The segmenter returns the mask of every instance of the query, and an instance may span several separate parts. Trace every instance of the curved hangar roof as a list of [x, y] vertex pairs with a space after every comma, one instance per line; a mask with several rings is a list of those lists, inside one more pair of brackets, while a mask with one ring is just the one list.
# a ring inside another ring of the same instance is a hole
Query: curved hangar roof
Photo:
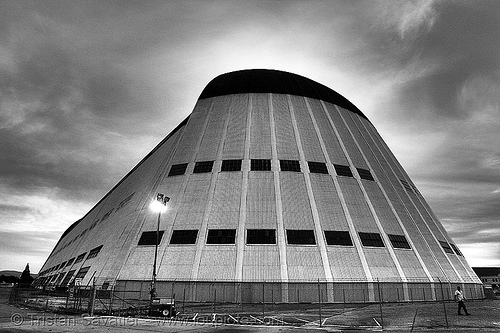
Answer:
[[367, 118], [358, 108], [343, 96], [331, 89], [323, 85], [305, 77], [299, 75], [277, 70], [257, 69], [252, 69], [226, 73], [218, 76], [208, 83], [198, 99], [202, 99], [225, 95], [247, 93], [268, 93], [287, 94], [308, 97], [328, 102], [349, 110], [367, 119]]

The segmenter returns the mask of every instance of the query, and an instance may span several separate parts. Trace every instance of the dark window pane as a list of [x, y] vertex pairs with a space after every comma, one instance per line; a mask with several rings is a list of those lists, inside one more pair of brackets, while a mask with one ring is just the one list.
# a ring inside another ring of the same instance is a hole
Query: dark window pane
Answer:
[[133, 196], [134, 196], [135, 192], [134, 192], [127, 197], [121, 201], [117, 208], [117, 211], [125, 206], [129, 203]]
[[247, 244], [276, 244], [276, 231], [273, 229], [248, 229], [247, 232]]
[[413, 189], [412, 188], [408, 182], [404, 180], [400, 180], [402, 185], [403, 185], [403, 186], [408, 192], [413, 193]]
[[63, 278], [65, 274], [66, 273], [60, 273], [58, 276], [58, 277], [55, 282], [56, 285], [58, 285], [61, 281]]
[[75, 259], [76, 258], [70, 258], [72, 259], [68, 260], [67, 265], [68, 266], [72, 265]]
[[204, 161], [202, 162], [196, 162], [195, 165], [193, 172], [194, 173], [202, 173], [211, 172], [212, 170], [214, 161]]
[[376, 233], [369, 233], [359, 232], [359, 236], [363, 246], [380, 247], [384, 247], [384, 244], [380, 234]]
[[88, 267], [84, 267], [80, 269], [75, 277], [75, 279], [77, 278], [81, 278], [83, 279], [89, 270], [90, 268], [90, 266], [86, 266]]
[[102, 245], [100, 246], [95, 248], [90, 251], [88, 257], [87, 255], [87, 260], [95, 257], [98, 255], [103, 246]]
[[159, 231], [158, 236], [157, 235], [157, 231], [147, 231], [143, 232], [139, 240], [138, 245], [157, 245], [157, 236], [158, 238], [158, 244], [160, 244], [164, 231], [163, 230]]
[[357, 168], [358, 173], [361, 179], [370, 180], [370, 181], [374, 181], [374, 179], [370, 171], [366, 169]]
[[353, 244], [350, 236], [349, 231], [324, 231], [327, 244], [328, 245], [335, 245], [352, 246]]
[[197, 236], [198, 230], [174, 230], [171, 237], [170, 244], [195, 244]]
[[287, 240], [288, 244], [307, 245], [312, 245], [316, 244], [315, 238], [313, 230], [286, 230], [287, 234]]
[[271, 160], [267, 159], [252, 159], [251, 162], [251, 170], [254, 171], [270, 171], [271, 169]]
[[328, 170], [325, 163], [319, 162], [308, 162], [309, 169], [311, 173], [315, 173], [328, 174]]
[[400, 248], [409, 249], [411, 248], [409, 243], [404, 235], [395, 235], [389, 234], [388, 236], [394, 248]]
[[340, 165], [334, 164], [334, 167], [336, 172], [338, 176], [344, 176], [353, 177], [352, 171], [351, 170], [349, 166]]
[[289, 171], [300, 172], [301, 170], [299, 161], [295, 160], [280, 160], [280, 167], [281, 171]]
[[76, 263], [81, 262], [84, 258], [86, 254], [87, 253], [82, 253], [84, 254], [80, 254], [76, 259], [74, 263]]
[[168, 175], [169, 177], [172, 176], [183, 175], [187, 169], [188, 163], [184, 163], [182, 164], [172, 165]]
[[75, 272], [75, 270], [72, 270], [68, 272], [63, 280], [61, 284], [61, 286], [66, 286], [69, 282], [73, 276]]
[[452, 254], [454, 253], [449, 245], [446, 241], [439, 241], [439, 242], [446, 253]]
[[236, 230], [234, 229], [212, 229], [208, 231], [207, 244], [234, 244], [235, 242], [235, 238]]
[[223, 160], [222, 162], [221, 171], [241, 171], [241, 168], [242, 160]]
[[464, 256], [463, 255], [459, 249], [455, 244], [450, 243], [450, 245], [453, 249], [456, 254], [460, 256]]

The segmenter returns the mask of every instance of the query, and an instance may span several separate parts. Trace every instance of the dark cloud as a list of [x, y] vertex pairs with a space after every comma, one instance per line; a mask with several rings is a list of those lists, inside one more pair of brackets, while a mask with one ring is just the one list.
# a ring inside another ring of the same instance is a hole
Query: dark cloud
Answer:
[[416, 52], [415, 58], [410, 58], [410, 62], [417, 58], [422, 65], [428, 64], [433, 70], [422, 74], [400, 86], [400, 101], [411, 107], [407, 109], [407, 115], [413, 119], [417, 116], [459, 118], [467, 118], [474, 109], [463, 107], [459, 102], [460, 93], [467, 81], [478, 75], [497, 76], [500, 69], [500, 15], [500, 2], [496, 1], [472, 2], [445, 1], [435, 3], [438, 16], [429, 32], [422, 35], [414, 41], [411, 52]]

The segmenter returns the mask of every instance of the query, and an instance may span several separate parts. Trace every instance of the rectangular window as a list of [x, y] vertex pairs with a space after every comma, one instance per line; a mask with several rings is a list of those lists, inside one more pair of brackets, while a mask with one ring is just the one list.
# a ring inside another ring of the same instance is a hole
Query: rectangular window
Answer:
[[65, 273], [60, 273], [56, 281], [55, 282], [56, 285], [58, 285], [61, 281], [63, 278]]
[[305, 245], [312, 245], [316, 244], [315, 238], [313, 230], [286, 230], [287, 236], [287, 240], [288, 244]]
[[185, 174], [186, 168], [187, 170], [188, 163], [182, 163], [184, 164], [180, 164], [172, 165], [169, 172], [168, 177], [174, 176], [181, 175]]
[[363, 246], [378, 247], [384, 247], [384, 244], [380, 234], [376, 233], [369, 233], [359, 232], [359, 236]]
[[412, 184], [409, 185], [412, 187], [414, 193], [418, 195], [421, 195], [417, 188]]
[[223, 160], [222, 162], [221, 171], [225, 172], [230, 171], [241, 171], [242, 160]]
[[212, 171], [214, 161], [205, 161], [201, 162], [196, 162], [195, 165], [193, 172], [194, 173], [207, 173]]
[[403, 186], [408, 192], [412, 193], [413, 191], [412, 187], [410, 185], [407, 181], [403, 180], [400, 179], [400, 181]]
[[66, 262], [64, 262], [60, 264], [60, 268], [62, 268], [66, 266]]
[[249, 244], [276, 244], [276, 230], [274, 229], [247, 229], [247, 239], [246, 243]]
[[61, 286], [66, 286], [69, 282], [73, 276], [75, 272], [75, 270], [72, 270], [68, 272], [65, 277], [61, 283]]
[[370, 171], [366, 169], [357, 168], [358, 173], [361, 179], [370, 180], [370, 181], [374, 181], [374, 179]]
[[353, 246], [352, 240], [350, 236], [349, 231], [324, 231], [327, 244], [328, 245], [336, 245], [349, 246]]
[[171, 237], [170, 244], [195, 244], [197, 238], [198, 230], [174, 230]]
[[81, 278], [83, 279], [89, 270], [90, 268], [90, 266], [86, 266], [86, 267], [81, 268], [78, 272], [75, 277], [75, 279], [77, 278]]
[[234, 244], [235, 242], [235, 238], [236, 230], [234, 229], [212, 229], [208, 231], [207, 244]]
[[336, 172], [338, 176], [342, 176], [353, 177], [352, 171], [351, 170], [349, 166], [340, 165], [334, 164], [334, 167]]
[[[157, 231], [147, 231], [143, 232], [139, 240], [138, 245], [159, 245], [161, 242], [162, 237], [164, 233], [164, 230], [162, 230], [157, 233]], [[157, 241], [158, 238], [158, 243]]]
[[309, 161], [308, 163], [309, 169], [311, 173], [315, 173], [328, 174], [328, 170], [326, 164], [327, 163], [317, 162], [311, 162]]
[[[121, 201], [116, 210], [118, 210], [117, 211], [125, 206], [129, 203], [133, 196], [134, 196], [135, 192], [134, 192], [127, 197]], [[91, 227], [90, 229], [94, 227], [96, 222], [94, 222]]]
[[87, 253], [82, 253], [84, 254], [79, 255], [76, 259], [74, 263], [77, 264], [75, 263], [81, 262], [84, 258], [86, 254]]
[[389, 234], [388, 236], [394, 248], [410, 249], [411, 248], [409, 243], [404, 235], [397, 235]]
[[[108, 218], [109, 218], [112, 213], [114, 209], [113, 208], [109, 211], [102, 217], [101, 222], [107, 219]], [[80, 234], [79, 237], [83, 235], [84, 234]]]
[[281, 171], [289, 171], [300, 172], [301, 170], [300, 166], [299, 161], [295, 160], [280, 160], [280, 167]]
[[252, 159], [251, 162], [251, 171], [270, 171], [271, 169], [271, 160], [267, 159]]
[[69, 260], [68, 261], [66, 266], [71, 266], [73, 263], [75, 259], [76, 258], [72, 258]]
[[90, 251], [87, 257], [87, 260], [95, 257], [98, 255], [103, 246], [103, 245], [100, 246], [95, 248]]
[[450, 245], [453, 249], [456, 254], [460, 256], [464, 256], [463, 255], [459, 249], [455, 244], [451, 243], [450, 244]]
[[445, 252], [446, 253], [452, 254], [454, 253], [449, 245], [446, 241], [439, 241], [440, 245], [441, 245]]

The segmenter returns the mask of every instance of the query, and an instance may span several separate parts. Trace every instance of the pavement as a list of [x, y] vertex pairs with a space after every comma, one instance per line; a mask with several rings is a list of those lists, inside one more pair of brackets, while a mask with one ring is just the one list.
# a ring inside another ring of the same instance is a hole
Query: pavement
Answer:
[[402, 332], [500, 332], [500, 300], [483, 300], [466, 302], [471, 316], [457, 316], [455, 303], [426, 302], [422, 303], [392, 303], [349, 306], [334, 304], [323, 305], [320, 312], [316, 304], [305, 305], [296, 309], [292, 307], [262, 316], [250, 313], [237, 313], [237, 306], [220, 309], [224, 311], [215, 315], [202, 307], [195, 313], [186, 313], [181, 315], [178, 320], [128, 317], [73, 315], [50, 312], [8, 304], [9, 288], [0, 288], [0, 332], [91, 332], [98, 333], [121, 332], [131, 333], [148, 331], [157, 332], [220, 332], [224, 333], [243, 332], [354, 332], [379, 331]]

